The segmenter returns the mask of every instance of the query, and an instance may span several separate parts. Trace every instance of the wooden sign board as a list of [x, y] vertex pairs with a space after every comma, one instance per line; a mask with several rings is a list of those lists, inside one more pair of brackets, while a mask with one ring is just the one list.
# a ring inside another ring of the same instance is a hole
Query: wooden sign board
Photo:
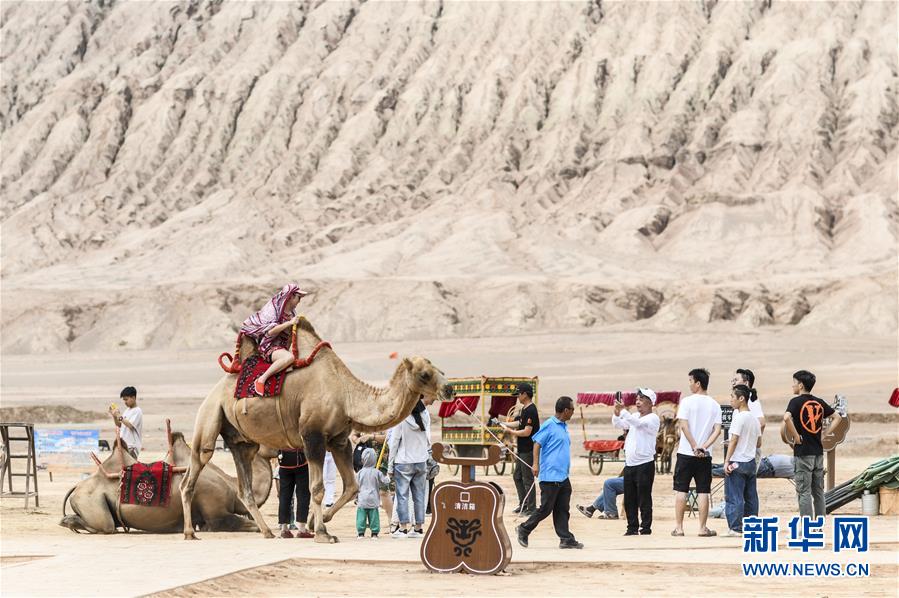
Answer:
[[499, 461], [501, 452], [499, 446], [489, 446], [487, 458], [451, 458], [443, 456], [443, 446], [437, 442], [432, 449], [433, 457], [436, 461], [450, 465], [458, 464], [463, 474], [463, 481], [449, 481], [440, 483], [435, 487], [432, 498], [432, 520], [421, 547], [421, 561], [432, 572], [450, 573], [462, 570], [477, 574], [494, 574], [503, 571], [511, 559], [512, 549], [502, 518], [505, 502], [505, 498], [499, 486], [493, 483], [476, 482], [471, 476], [475, 466], [488, 466]]

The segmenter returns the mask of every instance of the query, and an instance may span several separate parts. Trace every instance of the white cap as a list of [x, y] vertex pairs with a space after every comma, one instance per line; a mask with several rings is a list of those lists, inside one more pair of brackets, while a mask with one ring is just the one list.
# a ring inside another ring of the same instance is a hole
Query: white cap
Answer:
[[640, 394], [650, 399], [653, 406], [656, 404], [657, 397], [655, 392], [649, 388], [638, 388], [637, 391]]

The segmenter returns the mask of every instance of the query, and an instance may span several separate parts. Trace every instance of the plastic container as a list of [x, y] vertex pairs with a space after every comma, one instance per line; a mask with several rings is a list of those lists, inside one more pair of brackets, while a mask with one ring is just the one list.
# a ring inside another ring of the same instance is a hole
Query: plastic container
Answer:
[[868, 516], [876, 516], [879, 512], [879, 495], [875, 493], [871, 493], [869, 490], [865, 490], [862, 496], [862, 514]]

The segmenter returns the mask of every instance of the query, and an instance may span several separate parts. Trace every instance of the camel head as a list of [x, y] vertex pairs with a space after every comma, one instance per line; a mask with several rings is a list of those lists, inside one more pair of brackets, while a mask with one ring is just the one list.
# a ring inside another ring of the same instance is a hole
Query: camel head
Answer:
[[403, 358], [400, 368], [404, 368], [410, 389], [425, 397], [441, 400], [451, 400], [454, 394], [452, 386], [448, 382], [443, 372], [432, 364], [428, 359], [421, 357]]

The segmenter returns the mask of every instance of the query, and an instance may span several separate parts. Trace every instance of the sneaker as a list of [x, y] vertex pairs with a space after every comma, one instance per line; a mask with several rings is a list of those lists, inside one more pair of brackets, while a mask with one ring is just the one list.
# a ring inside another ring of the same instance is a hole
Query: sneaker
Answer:
[[528, 534], [520, 525], [515, 528], [518, 542], [522, 547], [527, 548], [528, 546]]
[[561, 541], [559, 547], [561, 549], [583, 549], [584, 545], [576, 540], [572, 539], [573, 540]]
[[406, 537], [411, 538], [418, 538], [422, 537], [423, 534], [421, 530], [412, 529], [411, 528], [406, 535]]
[[285, 539], [290, 538], [294, 538], [294, 536], [290, 531], [285, 529], [286, 530], [282, 530], [280, 534], [280, 538], [284, 538]]
[[372, 539], [378, 539], [379, 537], [378, 533], [372, 533], [371, 538]]
[[604, 520], [617, 520], [620, 518], [616, 515], [611, 515], [605, 512], [602, 512], [597, 515], [597, 519]]
[[399, 528], [390, 535], [394, 538], [403, 538], [403, 539], [408, 537], [407, 534], [406, 530], [400, 529]]
[[731, 529], [729, 529], [727, 533], [726, 532], [725, 537], [742, 537], [744, 532]]
[[639, 535], [639, 532], [636, 530], [629, 530], [625, 532], [624, 536], [634, 536]]
[[640, 535], [650, 535], [652, 534], [651, 529], [642, 529], [639, 531]]
[[366, 537], [364, 533], [357, 535], [357, 539], [365, 539], [365, 537]]
[[577, 508], [580, 513], [589, 518], [592, 518], [594, 513], [596, 509], [592, 506], [577, 505]]
[[303, 530], [296, 533], [295, 537], [298, 538], [309, 539], [314, 538], [314, 534], [311, 532], [307, 530]]

